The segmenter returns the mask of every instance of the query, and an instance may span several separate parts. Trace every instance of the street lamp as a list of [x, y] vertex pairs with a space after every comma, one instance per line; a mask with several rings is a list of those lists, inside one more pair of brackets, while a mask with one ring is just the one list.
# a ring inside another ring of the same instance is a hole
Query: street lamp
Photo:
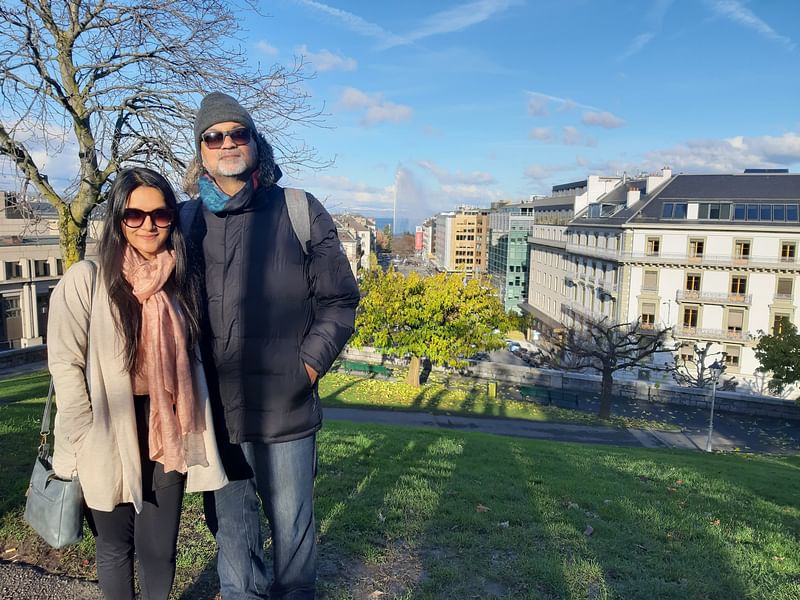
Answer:
[[709, 371], [712, 382], [712, 390], [710, 416], [709, 427], [706, 448], [707, 453], [712, 451], [712, 445], [713, 425], [715, 404], [716, 388], [719, 378], [726, 367], [716, 359], [713, 364], [709, 366]]

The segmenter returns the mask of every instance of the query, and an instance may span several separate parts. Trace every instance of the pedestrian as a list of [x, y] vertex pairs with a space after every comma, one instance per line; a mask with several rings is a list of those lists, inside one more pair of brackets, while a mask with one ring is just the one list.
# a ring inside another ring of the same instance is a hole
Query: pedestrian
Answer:
[[[203, 346], [208, 355], [213, 408], [217, 408], [218, 431], [230, 484], [206, 497], [206, 518], [219, 547], [218, 566], [222, 597], [228, 600], [247, 598], [314, 598], [316, 575], [316, 548], [313, 506], [313, 484], [316, 471], [316, 432], [320, 429], [322, 417], [317, 386], [353, 332], [359, 289], [341, 247], [332, 218], [314, 196], [302, 194], [301, 206], [310, 219], [310, 240], [301, 240], [292, 219], [285, 190], [276, 184], [282, 173], [274, 162], [272, 147], [258, 131], [249, 112], [230, 96], [214, 91], [202, 100], [193, 129], [198, 156], [186, 176], [187, 191], [198, 198], [184, 204], [182, 212], [192, 215], [189, 238], [204, 275], [207, 310]], [[273, 560], [271, 578], [264, 559], [258, 497], [271, 527]], [[217, 405], [212, 392], [219, 392]]]
[[98, 264], [85, 260], [72, 265], [52, 293], [48, 326], [48, 362], [55, 386], [57, 408], [53, 467], [58, 476], [70, 478], [77, 471], [87, 508], [87, 520], [95, 538], [98, 579], [105, 598], [116, 600], [134, 599], [134, 554], [138, 560], [139, 584], [142, 599], [166, 600], [175, 576], [177, 538], [183, 492], [215, 490], [227, 482], [217, 447], [204, 372], [199, 360], [199, 283], [187, 267], [185, 242], [177, 222], [177, 206], [174, 192], [166, 179], [155, 171], [140, 167], [121, 170], [108, 191], [103, 229], [98, 248]]

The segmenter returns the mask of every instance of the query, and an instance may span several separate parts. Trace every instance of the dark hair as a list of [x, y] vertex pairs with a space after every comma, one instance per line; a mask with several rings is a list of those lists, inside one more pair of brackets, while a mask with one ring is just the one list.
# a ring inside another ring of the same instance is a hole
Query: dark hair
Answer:
[[199, 336], [200, 323], [200, 285], [195, 271], [189, 268], [186, 247], [186, 241], [180, 229], [178, 205], [174, 192], [169, 182], [160, 174], [143, 166], [120, 170], [106, 195], [106, 209], [103, 229], [98, 246], [99, 261], [103, 280], [108, 291], [109, 302], [116, 315], [116, 325], [124, 341], [124, 361], [126, 369], [132, 373], [138, 371], [137, 358], [138, 343], [141, 332], [141, 305], [133, 294], [131, 286], [124, 277], [122, 271], [124, 254], [128, 243], [122, 232], [122, 217], [132, 192], [142, 186], [154, 188], [161, 192], [168, 207], [175, 212], [175, 218], [171, 226], [166, 243], [168, 249], [174, 250], [176, 262], [174, 271], [165, 285], [165, 289], [177, 302], [184, 317], [189, 354], [192, 355], [192, 349]]

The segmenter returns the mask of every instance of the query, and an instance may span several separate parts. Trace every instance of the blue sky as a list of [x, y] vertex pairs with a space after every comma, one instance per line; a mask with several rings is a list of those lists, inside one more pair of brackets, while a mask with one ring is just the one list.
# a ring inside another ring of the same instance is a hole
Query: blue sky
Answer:
[[314, 192], [333, 210], [353, 210], [379, 216], [388, 214], [396, 192], [400, 213], [416, 223], [427, 215], [463, 204], [486, 206], [493, 200], [522, 199], [549, 192], [551, 185], [584, 178], [589, 174], [639, 173], [669, 165], [677, 172], [740, 172], [747, 167], [800, 167], [800, 2], [780, 0], [496, 0], [420, 2], [277, 0], [265, 5], [269, 14], [249, 24], [253, 60], [289, 64], [302, 54], [318, 74], [306, 85], [316, 106], [325, 105], [328, 129], [308, 128], [297, 132], [325, 158], [335, 158], [335, 165], [321, 172], [305, 171], [289, 182]]

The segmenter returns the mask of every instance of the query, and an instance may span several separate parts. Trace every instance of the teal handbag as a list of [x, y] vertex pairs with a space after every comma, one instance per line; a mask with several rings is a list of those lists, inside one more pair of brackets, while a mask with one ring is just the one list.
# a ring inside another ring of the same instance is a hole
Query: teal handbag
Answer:
[[83, 494], [77, 474], [70, 480], [61, 479], [55, 475], [50, 454], [50, 446], [47, 440], [50, 430], [54, 386], [51, 378], [41, 426], [41, 440], [28, 489], [24, 516], [25, 520], [50, 546], [57, 548], [76, 543], [82, 539], [83, 525]]

